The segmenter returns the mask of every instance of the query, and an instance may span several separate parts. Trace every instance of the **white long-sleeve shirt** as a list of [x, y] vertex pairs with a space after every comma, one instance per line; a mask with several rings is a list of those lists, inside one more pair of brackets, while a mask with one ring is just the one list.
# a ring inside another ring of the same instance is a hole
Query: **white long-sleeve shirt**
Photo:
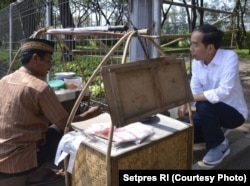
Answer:
[[194, 59], [192, 62], [192, 68], [191, 89], [193, 94], [203, 93], [207, 100], [212, 103], [222, 102], [227, 104], [235, 108], [238, 112], [242, 114], [246, 120], [248, 116], [248, 109], [245, 100], [239, 75], [239, 66], [238, 57], [236, 53], [232, 50], [218, 49], [215, 55], [210, 64], [205, 65], [204, 61], [196, 60]]

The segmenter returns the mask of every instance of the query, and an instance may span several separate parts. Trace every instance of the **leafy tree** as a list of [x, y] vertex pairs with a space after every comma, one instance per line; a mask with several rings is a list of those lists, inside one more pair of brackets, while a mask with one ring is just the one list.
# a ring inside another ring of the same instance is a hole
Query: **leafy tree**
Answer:
[[238, 46], [239, 49], [242, 49], [244, 38], [245, 39], [247, 38], [247, 34], [244, 24], [244, 15], [246, 10], [247, 0], [244, 0], [244, 5], [242, 6], [241, 0], [237, 0], [234, 10], [235, 14], [236, 12], [237, 18], [237, 29], [239, 30], [236, 35], [236, 42]]
[[0, 9], [7, 7], [8, 5], [16, 1], [17, 0], [1, 0], [0, 3]]
[[[69, 0], [58, 0], [58, 4], [60, 12], [60, 20], [63, 28], [73, 28], [75, 27], [72, 14], [71, 11], [69, 3]], [[65, 41], [64, 41], [67, 46], [72, 50], [73, 49], [75, 49], [75, 42], [72, 35], [65, 35]], [[64, 60], [67, 61], [71, 61], [73, 60], [73, 56], [64, 48]]]
[[45, 11], [43, 8], [43, 14], [41, 11], [37, 12], [36, 9], [37, 7], [41, 7], [39, 2], [32, 0], [25, 0], [29, 2], [24, 5], [26, 6], [21, 6], [21, 4], [17, 4], [16, 6], [17, 10], [19, 13], [21, 21], [23, 37], [27, 38], [31, 36], [36, 29], [38, 28], [39, 22], [38, 20], [43, 19], [41, 18], [45, 19]]

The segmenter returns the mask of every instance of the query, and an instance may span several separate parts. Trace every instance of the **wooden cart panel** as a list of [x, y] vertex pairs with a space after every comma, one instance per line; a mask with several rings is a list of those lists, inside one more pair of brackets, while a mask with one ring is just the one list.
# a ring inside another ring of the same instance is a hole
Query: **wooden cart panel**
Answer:
[[180, 59], [165, 57], [153, 59], [110, 66], [104, 66], [101, 70], [105, 87], [106, 97], [109, 104], [113, 124], [119, 127], [123, 126], [129, 123], [137, 121], [155, 114], [163, 112], [169, 109], [188, 102], [192, 99], [192, 94], [190, 88], [185, 66], [183, 59]]

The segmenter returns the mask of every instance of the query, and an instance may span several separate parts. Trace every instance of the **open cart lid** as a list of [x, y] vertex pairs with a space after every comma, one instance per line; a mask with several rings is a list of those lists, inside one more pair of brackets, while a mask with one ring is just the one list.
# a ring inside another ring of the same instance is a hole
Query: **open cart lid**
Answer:
[[112, 123], [118, 127], [121, 127], [127, 124], [138, 121], [140, 120], [158, 113], [161, 113], [169, 109], [191, 101], [193, 98], [191, 91], [184, 61], [183, 59], [179, 59], [167, 57], [162, 57], [153, 59], [108, 66], [103, 66], [101, 70], [107, 100], [110, 110]]

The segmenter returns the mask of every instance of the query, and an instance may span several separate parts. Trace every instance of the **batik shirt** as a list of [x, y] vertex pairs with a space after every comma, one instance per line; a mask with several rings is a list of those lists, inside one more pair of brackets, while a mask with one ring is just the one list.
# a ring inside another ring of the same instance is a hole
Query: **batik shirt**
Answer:
[[[45, 133], [50, 123], [56, 124], [69, 115], [62, 106], [53, 90], [48, 85], [46, 82], [28, 73], [28, 72], [23, 66], [20, 69], [13, 73], [2, 78], [0, 81], [1, 92], [0, 97], [0, 172], [9, 173], [16, 173], [28, 170], [37, 166], [37, 156], [36, 158], [37, 146], [45, 143]], [[64, 125], [59, 128], [65, 127]]]

